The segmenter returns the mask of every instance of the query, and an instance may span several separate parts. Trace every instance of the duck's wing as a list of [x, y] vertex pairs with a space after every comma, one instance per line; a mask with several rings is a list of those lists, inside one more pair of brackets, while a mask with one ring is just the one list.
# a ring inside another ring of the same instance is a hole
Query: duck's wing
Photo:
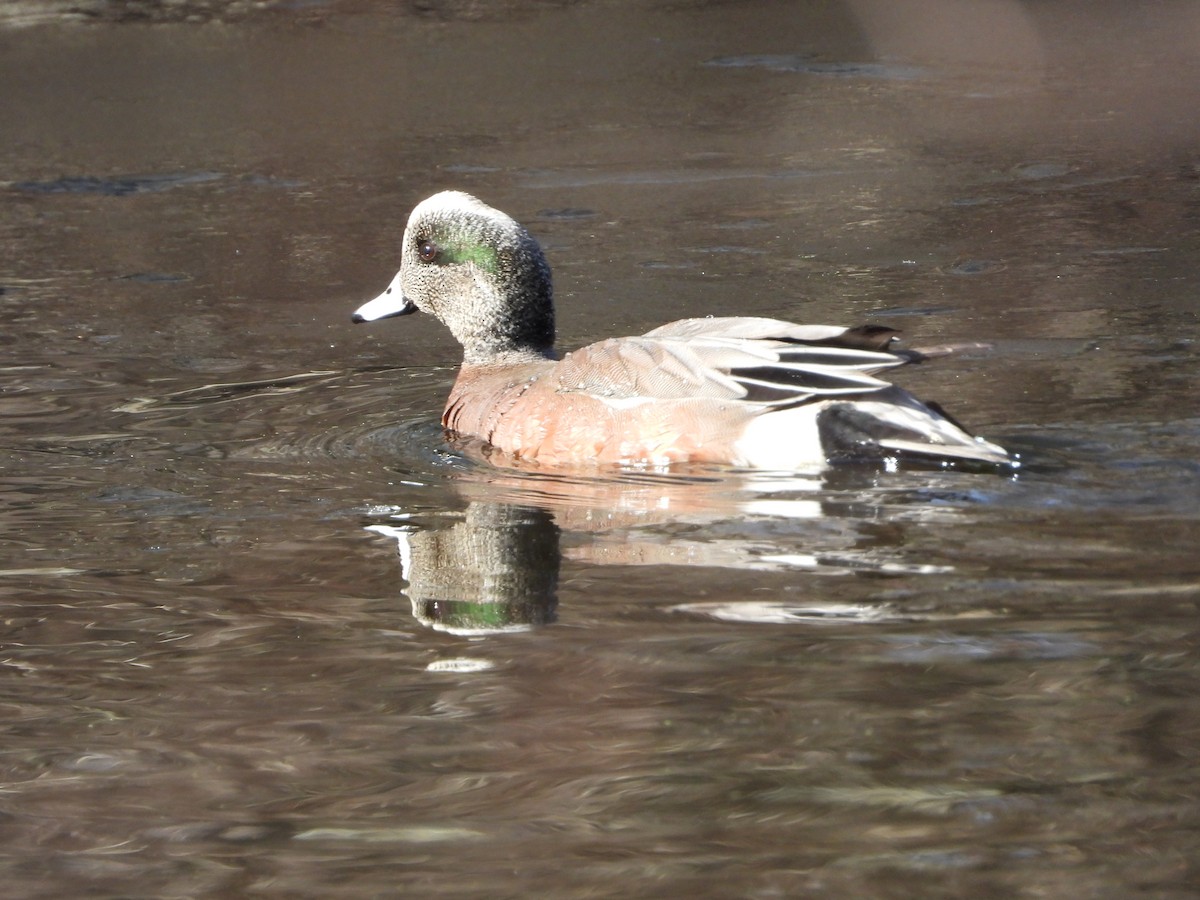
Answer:
[[798, 405], [812, 400], [870, 394], [890, 386], [871, 374], [910, 361], [901, 355], [836, 343], [849, 330], [830, 326], [800, 326], [768, 319], [683, 319], [642, 336], [605, 340], [569, 354], [555, 367], [557, 393], [586, 393], [612, 405], [688, 398], [740, 402], [775, 408]]
[[848, 331], [845, 327], [821, 325], [801, 325], [771, 318], [755, 317], [704, 317], [677, 320], [649, 331], [642, 337], [651, 338], [720, 338], [758, 340], [797, 340], [805, 342], [819, 342], [834, 339]]
[[920, 362], [937, 357], [992, 350], [992, 345], [985, 342], [961, 342], [901, 349], [894, 346], [900, 336], [900, 331], [884, 326], [871, 324], [849, 327], [818, 325], [799, 325], [776, 319], [752, 317], [686, 318], [647, 332], [646, 337], [716, 337], [773, 340], [811, 345], [877, 351], [895, 356], [902, 362]]
[[823, 343], [864, 349], [885, 350], [898, 334], [898, 330], [876, 325], [866, 325], [848, 328], [843, 326], [819, 325], [803, 325], [766, 317], [702, 317], [677, 320], [647, 332], [646, 337], [713, 337], [797, 341], [807, 343]]

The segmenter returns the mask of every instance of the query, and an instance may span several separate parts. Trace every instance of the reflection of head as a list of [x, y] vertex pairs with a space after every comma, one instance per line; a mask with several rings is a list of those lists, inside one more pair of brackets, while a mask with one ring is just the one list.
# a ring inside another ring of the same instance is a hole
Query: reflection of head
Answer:
[[501, 603], [428, 599], [412, 599], [413, 616], [422, 624], [433, 629], [463, 636], [525, 631], [553, 622], [556, 599], [551, 597], [548, 603], [529, 602], [523, 603]]
[[426, 626], [457, 634], [481, 634], [526, 630], [553, 621], [560, 559], [559, 530], [547, 511], [514, 505], [477, 502], [469, 505], [464, 517], [449, 527], [373, 526], [369, 529], [396, 538], [414, 614]]

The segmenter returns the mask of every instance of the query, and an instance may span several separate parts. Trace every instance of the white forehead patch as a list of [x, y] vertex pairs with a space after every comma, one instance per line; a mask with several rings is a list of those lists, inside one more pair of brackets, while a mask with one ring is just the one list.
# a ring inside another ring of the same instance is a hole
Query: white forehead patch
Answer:
[[515, 221], [501, 211], [489, 206], [470, 194], [458, 191], [444, 191], [433, 195], [417, 205], [412, 212], [409, 222], [414, 222], [427, 215], [449, 218], [461, 216], [465, 214], [481, 216], [502, 223], [516, 225]]

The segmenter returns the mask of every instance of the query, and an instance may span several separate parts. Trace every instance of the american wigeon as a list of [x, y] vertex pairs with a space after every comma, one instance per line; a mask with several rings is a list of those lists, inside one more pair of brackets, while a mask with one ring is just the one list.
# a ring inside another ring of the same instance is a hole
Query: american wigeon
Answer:
[[462, 192], [442, 192], [420, 203], [411, 213], [403, 238], [401, 268], [385, 292], [353, 313], [358, 323], [425, 310], [440, 319], [463, 346], [464, 360], [443, 414], [443, 425], [454, 434], [477, 437], [511, 456], [552, 466], [628, 463], [660, 466], [689, 461], [776, 470], [809, 469], [844, 459], [915, 457], [1005, 465], [1012, 461], [1005, 449], [967, 433], [937, 408], [874, 376], [882, 370], [929, 357], [927, 352], [890, 350], [896, 331], [876, 326], [854, 328], [798, 325], [772, 319], [745, 317], [684, 319], [637, 336], [608, 339], [560, 356], [556, 353], [551, 273], [538, 242], [511, 217]]

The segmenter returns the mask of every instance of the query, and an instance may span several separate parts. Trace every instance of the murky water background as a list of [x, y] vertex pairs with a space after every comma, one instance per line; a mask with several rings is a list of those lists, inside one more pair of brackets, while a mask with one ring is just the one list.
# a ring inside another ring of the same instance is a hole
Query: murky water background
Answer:
[[[7, 897], [742, 896], [1187, 897], [1196, 891], [1200, 784], [1197, 323], [1200, 258], [1200, 13], [1193, 3], [841, 2], [820, 3], [0, 3], [0, 338], [3, 342], [0, 825]], [[436, 421], [459, 357], [450, 337], [428, 318], [352, 327], [348, 314], [392, 277], [403, 219], [416, 200], [447, 186], [471, 190], [531, 226], [555, 265], [562, 345], [644, 330], [682, 315], [741, 314], [901, 327], [914, 343], [991, 340], [994, 353], [901, 373], [901, 382], [1022, 455], [1019, 475], [840, 469], [823, 478], [743, 478], [728, 472], [565, 474], [501, 471], [443, 440]]]

